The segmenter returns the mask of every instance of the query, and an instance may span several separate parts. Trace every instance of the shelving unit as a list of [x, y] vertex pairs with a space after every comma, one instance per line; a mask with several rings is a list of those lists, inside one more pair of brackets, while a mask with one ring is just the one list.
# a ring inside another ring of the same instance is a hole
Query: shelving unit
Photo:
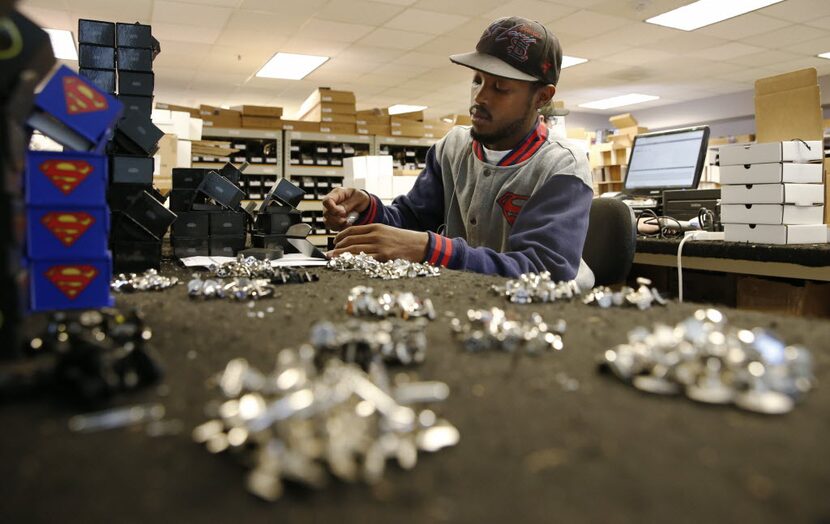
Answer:
[[240, 149], [229, 157], [216, 158], [212, 157], [193, 157], [193, 167], [201, 167], [205, 168], [220, 167], [226, 162], [231, 161], [238, 165], [247, 161], [249, 165], [243, 173], [242, 183], [244, 191], [248, 194], [249, 200], [256, 201], [262, 200], [272, 185], [283, 176], [282, 146], [283, 142], [283, 134], [281, 130], [236, 129], [228, 128], [204, 128], [203, 133], [204, 139], [229, 141], [233, 149]]
[[591, 146], [589, 156], [595, 194], [599, 195], [611, 191], [621, 191], [623, 187], [623, 180], [631, 149], [630, 144], [610, 143], [603, 143]]
[[418, 138], [375, 136], [375, 149], [374, 153], [378, 155], [391, 155], [393, 159], [393, 175], [416, 176], [425, 166], [428, 149], [440, 140], [433, 138]]
[[312, 234], [308, 237], [311, 242], [320, 247], [327, 247], [328, 239], [334, 236], [325, 227], [322, 220], [322, 197], [336, 187], [342, 186], [344, 173], [343, 168], [343, 159], [352, 156], [370, 155], [374, 152], [374, 136], [342, 135], [322, 133], [285, 131], [283, 139], [284, 176], [296, 184], [306, 192], [306, 199], [300, 203], [299, 209], [303, 212], [303, 221], [312, 226]]

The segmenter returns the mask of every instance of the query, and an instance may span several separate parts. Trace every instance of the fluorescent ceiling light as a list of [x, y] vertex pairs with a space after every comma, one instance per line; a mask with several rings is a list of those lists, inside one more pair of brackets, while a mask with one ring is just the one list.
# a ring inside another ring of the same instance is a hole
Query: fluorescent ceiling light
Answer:
[[828, 59], [830, 59], [830, 52], [827, 52], [816, 55], [821, 58]]
[[583, 104], [579, 104], [579, 107], [602, 110], [638, 104], [659, 99], [658, 96], [639, 94], [635, 93], [609, 98]]
[[49, 36], [53, 50], [54, 57], [57, 59], [72, 60], [77, 61], [78, 59], [77, 51], [75, 45], [73, 35], [69, 30], [45, 29]]
[[278, 52], [256, 73], [256, 77], [274, 78], [296, 80], [302, 79], [330, 59], [329, 57], [286, 53]]
[[587, 59], [563, 55], [562, 60], [561, 68], [563, 69], [584, 63], [588, 61]]
[[645, 22], [686, 31], [690, 31], [747, 13], [782, 1], [784, 0], [700, 0], [648, 19]]
[[428, 106], [418, 105], [414, 105], [396, 104], [389, 107], [388, 110], [389, 115], [393, 115], [413, 112], [425, 110]]

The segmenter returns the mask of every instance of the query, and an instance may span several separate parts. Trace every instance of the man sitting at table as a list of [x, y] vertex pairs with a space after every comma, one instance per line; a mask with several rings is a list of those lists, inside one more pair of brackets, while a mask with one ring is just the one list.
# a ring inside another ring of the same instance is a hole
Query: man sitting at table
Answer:
[[[553, 98], [560, 73], [562, 52], [558, 39], [540, 23], [517, 17], [497, 19], [483, 32], [474, 52], [451, 56], [450, 61], [473, 69], [471, 104], [472, 127], [457, 126], [427, 152], [426, 166], [409, 193], [398, 197], [386, 207], [378, 197], [352, 188], [336, 188], [323, 199], [325, 222], [330, 229], [341, 230], [329, 255], [364, 252], [380, 260], [400, 259], [423, 261], [453, 269], [515, 277], [522, 273], [549, 271], [554, 280], [576, 280], [583, 289], [593, 287], [593, 274], [581, 258], [593, 193], [586, 153], [563, 140], [552, 140], [537, 111]], [[349, 213], [360, 213], [355, 225], [350, 225]]]

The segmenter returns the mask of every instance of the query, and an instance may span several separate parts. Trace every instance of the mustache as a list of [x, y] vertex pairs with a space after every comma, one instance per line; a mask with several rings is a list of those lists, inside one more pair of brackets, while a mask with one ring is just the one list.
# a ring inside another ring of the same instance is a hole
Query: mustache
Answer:
[[489, 112], [481, 106], [479, 105], [472, 105], [469, 110], [469, 112], [472, 116], [474, 110], [477, 115], [486, 118], [491, 118], [491, 116]]

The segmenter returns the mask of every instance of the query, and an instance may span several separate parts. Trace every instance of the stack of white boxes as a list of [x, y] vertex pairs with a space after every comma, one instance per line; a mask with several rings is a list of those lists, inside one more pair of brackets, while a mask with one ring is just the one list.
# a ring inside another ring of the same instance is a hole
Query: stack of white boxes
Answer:
[[[352, 157], [344, 159], [344, 175], [343, 186], [362, 189], [379, 197], [384, 204], [388, 204], [397, 196], [408, 191], [401, 191], [401, 187], [395, 187], [394, 179], [404, 177], [393, 177], [393, 160], [391, 156], [385, 155], [378, 156], [364, 156]], [[416, 177], [405, 177], [414, 179]]]
[[722, 146], [720, 150], [721, 220], [724, 225], [725, 240], [757, 243], [780, 244], [827, 243], [828, 233], [824, 220], [823, 143], [819, 141], [794, 141]]

